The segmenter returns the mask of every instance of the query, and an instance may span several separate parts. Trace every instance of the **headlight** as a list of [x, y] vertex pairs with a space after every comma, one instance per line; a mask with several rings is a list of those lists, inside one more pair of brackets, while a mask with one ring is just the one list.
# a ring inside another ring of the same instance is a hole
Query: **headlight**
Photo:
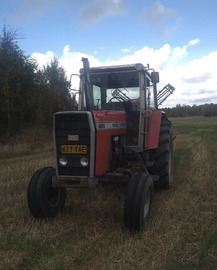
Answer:
[[84, 157], [83, 156], [80, 160], [80, 164], [85, 167], [88, 166], [88, 158]]
[[66, 166], [68, 162], [68, 161], [66, 157], [60, 157], [59, 162], [62, 166]]

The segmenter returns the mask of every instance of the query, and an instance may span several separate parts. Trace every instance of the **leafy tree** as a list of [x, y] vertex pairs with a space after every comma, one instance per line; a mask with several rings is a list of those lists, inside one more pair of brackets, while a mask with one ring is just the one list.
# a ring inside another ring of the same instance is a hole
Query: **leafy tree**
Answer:
[[197, 116], [203, 116], [207, 117], [212, 116], [217, 116], [217, 104], [216, 104], [210, 103], [212, 104], [195, 105], [195, 104], [192, 106], [187, 105], [183, 105], [177, 104], [176, 107], [172, 108], [163, 108], [162, 110], [166, 112], [166, 114], [170, 117], [178, 117]]
[[212, 103], [213, 104], [207, 104], [203, 105], [202, 112], [203, 116], [207, 117], [212, 116], [217, 116], [217, 105]]
[[75, 97], [71, 97], [69, 90], [69, 83], [67, 80], [64, 69], [60, 67], [58, 59], [56, 57], [42, 70], [37, 70], [37, 63], [31, 58], [26, 56], [23, 51], [19, 48], [18, 43], [19, 36], [17, 31], [11, 30], [8, 26], [4, 26], [0, 35], [0, 137], [14, 135], [21, 129], [33, 125], [39, 125], [43, 124], [51, 128], [52, 124], [53, 113], [62, 110], [73, 110], [76, 105]]
[[5, 25], [0, 36], [0, 112], [1, 118], [0, 125], [1, 133], [5, 135], [10, 135], [14, 133], [18, 130], [23, 126], [29, 123], [33, 120], [34, 112], [31, 108], [34, 108], [35, 84], [35, 77], [36, 65], [34, 61], [30, 58], [26, 57], [23, 52], [19, 47], [17, 42], [18, 38], [18, 32], [10, 29]]
[[38, 76], [40, 84], [40, 94], [38, 98], [38, 116], [41, 123], [50, 126], [52, 125], [52, 121], [53, 113], [62, 110], [73, 110], [75, 106], [75, 99], [72, 98], [69, 92], [69, 83], [67, 80], [66, 75], [64, 69], [60, 67], [58, 59], [54, 57], [50, 64], [48, 64], [43, 70], [38, 72]]

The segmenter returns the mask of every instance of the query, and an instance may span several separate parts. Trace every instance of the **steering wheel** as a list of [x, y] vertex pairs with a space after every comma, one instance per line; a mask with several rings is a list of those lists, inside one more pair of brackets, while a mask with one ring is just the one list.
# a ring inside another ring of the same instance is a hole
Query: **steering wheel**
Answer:
[[118, 101], [117, 97], [113, 97], [109, 99], [108, 103], [111, 103], [113, 99], [117, 99]]
[[119, 102], [123, 102], [130, 101], [130, 98], [125, 94], [118, 88], [114, 89], [112, 91], [112, 96], [113, 96], [108, 102], [108, 103], [112, 102], [112, 101], [114, 98], [118, 100]]

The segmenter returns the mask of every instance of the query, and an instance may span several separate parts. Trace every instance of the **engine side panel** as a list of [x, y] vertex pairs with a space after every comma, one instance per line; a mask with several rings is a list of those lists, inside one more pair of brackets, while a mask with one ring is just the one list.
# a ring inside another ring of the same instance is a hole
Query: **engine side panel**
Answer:
[[107, 167], [108, 166], [109, 150], [110, 140], [112, 136], [124, 134], [126, 133], [127, 127], [125, 112], [123, 111], [92, 111], [95, 120], [96, 130], [96, 154], [95, 177], [100, 176], [106, 173]]

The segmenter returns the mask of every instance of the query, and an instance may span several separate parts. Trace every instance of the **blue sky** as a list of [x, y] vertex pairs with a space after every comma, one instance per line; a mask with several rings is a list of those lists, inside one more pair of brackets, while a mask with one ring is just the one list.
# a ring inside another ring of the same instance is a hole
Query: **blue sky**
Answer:
[[35, 57], [41, 67], [50, 61], [54, 54], [58, 56], [68, 75], [72, 73], [77, 73], [81, 66], [81, 58], [84, 56], [89, 58], [91, 66], [102, 65], [135, 63], [140, 62], [145, 65], [149, 63], [151, 67], [160, 72], [160, 81], [159, 90], [167, 83], [174, 85], [176, 89], [174, 93], [164, 105], [173, 107], [177, 104], [190, 104], [217, 103], [217, 39], [216, 34], [217, 18], [216, 14], [217, 6], [217, 0], [193, 0], [189, 1], [183, 0], [163, 0], [159, 1], [147, 0], [82, 0], [78, 1], [72, 0], [0, 0], [0, 29], [5, 23], [15, 29], [19, 29], [24, 38], [18, 42], [22, 50], [28, 55]]

